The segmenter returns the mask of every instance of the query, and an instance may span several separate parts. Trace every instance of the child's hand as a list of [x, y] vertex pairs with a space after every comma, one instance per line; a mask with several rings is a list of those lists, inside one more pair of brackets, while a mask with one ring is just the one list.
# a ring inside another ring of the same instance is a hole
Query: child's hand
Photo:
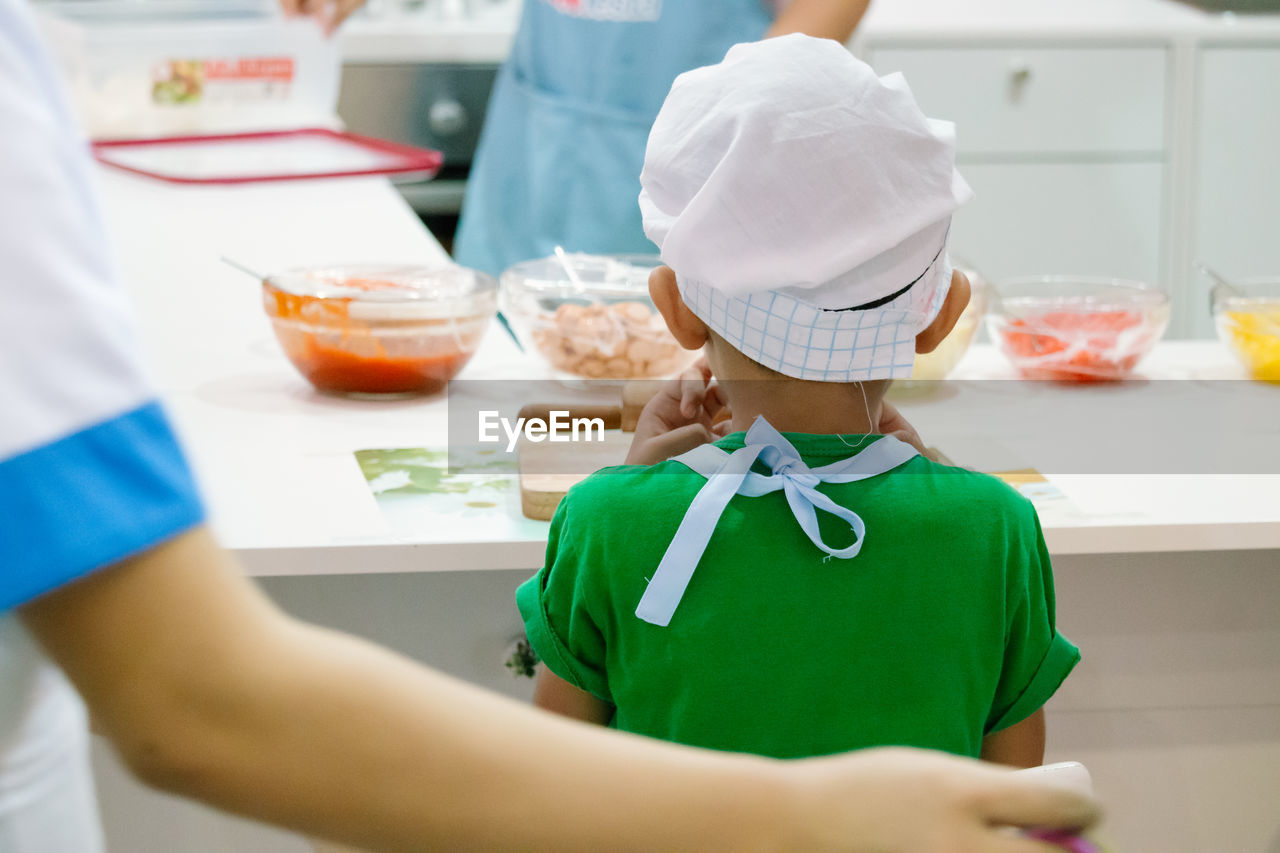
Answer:
[[704, 359], [700, 359], [678, 377], [667, 382], [644, 408], [638, 420], [635, 435], [626, 460], [627, 464], [649, 465], [674, 457], [702, 444], [714, 441], [728, 432], [728, 409]]
[[894, 406], [886, 401], [882, 403], [882, 411], [877, 433], [884, 435], [890, 435], [912, 446], [927, 458], [933, 459], [919, 434]]

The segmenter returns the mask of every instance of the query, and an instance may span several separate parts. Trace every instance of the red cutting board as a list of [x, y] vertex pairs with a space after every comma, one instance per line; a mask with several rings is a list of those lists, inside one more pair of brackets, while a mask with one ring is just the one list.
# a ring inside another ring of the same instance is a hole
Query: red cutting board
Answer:
[[434, 178], [444, 161], [441, 152], [323, 128], [309, 128], [296, 130], [100, 141], [93, 143], [94, 155], [99, 161], [114, 168], [172, 183], [192, 185], [231, 185], [260, 182], [377, 175]]

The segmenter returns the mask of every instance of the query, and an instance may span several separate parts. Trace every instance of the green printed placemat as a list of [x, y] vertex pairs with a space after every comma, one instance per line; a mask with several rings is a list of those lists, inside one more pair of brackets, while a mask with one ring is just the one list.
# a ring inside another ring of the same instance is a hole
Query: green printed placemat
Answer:
[[357, 450], [354, 456], [382, 513], [390, 525], [393, 535], [415, 541], [502, 541], [545, 537], [546, 524], [522, 517], [516, 463], [491, 450], [458, 451], [441, 448], [393, 448]]

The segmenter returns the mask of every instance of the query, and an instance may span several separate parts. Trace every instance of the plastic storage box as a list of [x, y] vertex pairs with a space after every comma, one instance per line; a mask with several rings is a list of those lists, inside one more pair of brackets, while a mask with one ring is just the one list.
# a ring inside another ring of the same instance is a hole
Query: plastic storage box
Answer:
[[337, 41], [325, 37], [313, 19], [285, 19], [271, 0], [153, 0], [145, 3], [127, 0], [65, 0], [37, 6], [45, 32], [65, 73], [74, 106], [86, 131], [94, 139], [124, 139], [237, 131], [289, 129], [333, 125], [340, 78], [341, 56]]

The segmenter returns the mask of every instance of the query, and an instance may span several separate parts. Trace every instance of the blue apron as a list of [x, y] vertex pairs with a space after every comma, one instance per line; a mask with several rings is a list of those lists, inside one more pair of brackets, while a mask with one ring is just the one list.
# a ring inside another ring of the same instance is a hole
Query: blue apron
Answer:
[[558, 243], [569, 251], [653, 253], [656, 249], [643, 234], [638, 204], [639, 180], [648, 132], [675, 77], [689, 69], [719, 62], [732, 44], [761, 39], [771, 22], [771, 4], [764, 0], [525, 0], [520, 25], [509, 57], [497, 78], [470, 178], [454, 248], [458, 263], [494, 274], [519, 261], [551, 254]]

